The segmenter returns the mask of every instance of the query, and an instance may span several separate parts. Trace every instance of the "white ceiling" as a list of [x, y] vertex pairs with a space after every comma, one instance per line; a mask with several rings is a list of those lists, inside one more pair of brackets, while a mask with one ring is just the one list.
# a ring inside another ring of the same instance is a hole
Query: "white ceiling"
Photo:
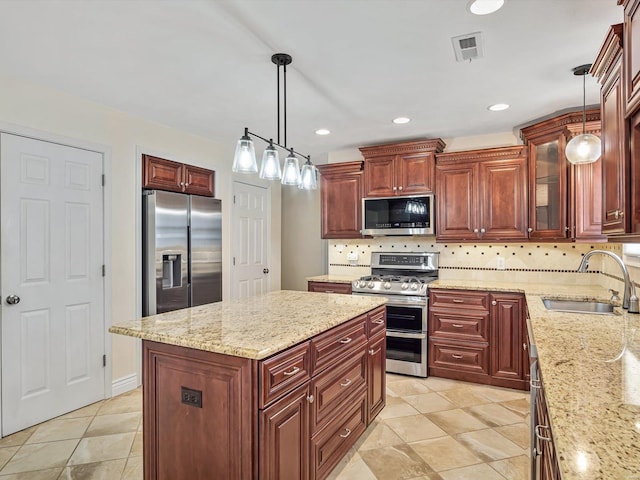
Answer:
[[[274, 52], [290, 53], [294, 61], [288, 68], [288, 144], [322, 162], [329, 151], [406, 139], [469, 136], [510, 131], [515, 127], [554, 112], [582, 105], [582, 78], [572, 75], [572, 67], [593, 62], [610, 24], [622, 22], [623, 10], [614, 0], [506, 0], [504, 8], [489, 16], [474, 16], [466, 10], [466, 0], [0, 0], [0, 73], [20, 77], [142, 117], [219, 141], [235, 144], [245, 126], [264, 137], [276, 136], [276, 67], [269, 59]], [[485, 57], [471, 62], [456, 63], [450, 37], [481, 30], [485, 41]], [[587, 77], [587, 104], [599, 103], [599, 88], [594, 78]], [[512, 104], [508, 111], [493, 113], [486, 106], [498, 102]], [[394, 125], [390, 120], [401, 115], [414, 119], [408, 125]], [[321, 138], [313, 132], [322, 126], [334, 132]]]

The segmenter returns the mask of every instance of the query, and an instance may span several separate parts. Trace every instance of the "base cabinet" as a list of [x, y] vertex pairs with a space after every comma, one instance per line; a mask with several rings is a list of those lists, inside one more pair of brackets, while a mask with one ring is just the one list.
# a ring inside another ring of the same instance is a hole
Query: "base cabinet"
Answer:
[[315, 281], [308, 281], [308, 291], [313, 292], [335, 293], [352, 295], [352, 287], [350, 283], [327, 282]]
[[535, 469], [540, 480], [561, 480], [561, 475], [557, 455], [555, 451], [552, 431], [544, 391], [544, 387], [539, 368], [537, 372], [539, 381], [537, 387], [535, 387], [535, 404], [536, 420], [533, 425], [534, 431], [535, 445], [533, 462], [536, 462]]
[[386, 334], [384, 331], [369, 341], [367, 350], [368, 360], [368, 423], [372, 421], [384, 407], [386, 403], [386, 370], [385, 366], [386, 350]]

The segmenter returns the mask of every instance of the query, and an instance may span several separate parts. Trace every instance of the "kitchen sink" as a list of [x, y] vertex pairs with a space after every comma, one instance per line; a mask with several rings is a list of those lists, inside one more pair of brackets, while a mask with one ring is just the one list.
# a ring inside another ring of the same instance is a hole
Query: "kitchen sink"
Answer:
[[592, 301], [568, 300], [545, 298], [543, 302], [547, 310], [574, 313], [605, 314], [614, 314], [614, 305], [607, 303]]

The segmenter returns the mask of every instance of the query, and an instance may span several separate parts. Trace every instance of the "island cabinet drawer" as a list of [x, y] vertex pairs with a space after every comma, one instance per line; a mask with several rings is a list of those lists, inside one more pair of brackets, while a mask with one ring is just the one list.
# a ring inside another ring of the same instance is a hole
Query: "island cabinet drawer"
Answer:
[[309, 380], [311, 371], [310, 367], [311, 361], [310, 342], [307, 341], [260, 362], [260, 379], [261, 391], [260, 408], [264, 408], [268, 404], [289, 391]]
[[467, 309], [476, 309], [489, 311], [489, 294], [484, 292], [469, 291], [461, 290], [442, 290], [434, 289], [430, 291], [430, 308], [445, 307], [453, 307]]
[[463, 371], [480, 374], [489, 374], [489, 346], [473, 345], [450, 344], [449, 343], [432, 340], [429, 343], [429, 366], [435, 368], [439, 367], [444, 368], [450, 368], [459, 371]]
[[312, 281], [308, 281], [308, 291], [313, 292], [335, 293], [340, 294], [352, 294], [352, 288], [351, 283], [325, 282]]
[[316, 433], [311, 439], [311, 480], [324, 479], [346, 454], [366, 428], [367, 407], [366, 403], [366, 389], [362, 389], [358, 396], [348, 408], [342, 411], [340, 415], [325, 428]]
[[454, 312], [450, 309], [445, 309], [439, 310], [434, 308], [429, 313], [429, 331], [431, 336], [444, 337], [454, 339], [489, 342], [489, 312], [476, 311], [460, 312], [462, 313]]
[[367, 329], [366, 325], [367, 315], [364, 314], [315, 337], [311, 340], [312, 356], [312, 371], [313, 375], [330, 366], [339, 358], [343, 356], [354, 352], [360, 349], [364, 350], [367, 339]]
[[311, 415], [312, 422], [311, 426], [312, 434], [316, 432], [326, 425], [336, 413], [344, 410], [345, 402], [350, 403], [350, 399], [367, 383], [367, 358], [366, 351], [360, 350], [355, 357], [350, 357], [337, 368], [327, 370], [313, 378], [311, 390], [314, 400], [312, 404]]
[[374, 336], [378, 333], [385, 330], [386, 324], [386, 307], [382, 306], [368, 313], [368, 338], [372, 338]]

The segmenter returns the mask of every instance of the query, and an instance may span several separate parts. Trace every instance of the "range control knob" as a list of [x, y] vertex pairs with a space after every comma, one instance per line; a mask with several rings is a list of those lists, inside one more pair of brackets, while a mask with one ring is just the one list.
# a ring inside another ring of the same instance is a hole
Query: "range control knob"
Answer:
[[360, 285], [360, 281], [358, 280], [354, 280], [352, 284], [353, 288], [358, 288]]
[[383, 288], [387, 290], [391, 289], [391, 283], [388, 281], [386, 281], [385, 283], [384, 281]]
[[375, 285], [376, 284], [372, 281], [369, 281], [367, 285], [367, 286], [369, 289], [373, 289]]
[[404, 282], [401, 285], [401, 289], [403, 290], [407, 290], [408, 286], [409, 286], [408, 283]]
[[414, 283], [416, 282], [412, 283], [411, 284], [411, 290], [415, 290], [414, 291], [418, 290], [418, 283]]

